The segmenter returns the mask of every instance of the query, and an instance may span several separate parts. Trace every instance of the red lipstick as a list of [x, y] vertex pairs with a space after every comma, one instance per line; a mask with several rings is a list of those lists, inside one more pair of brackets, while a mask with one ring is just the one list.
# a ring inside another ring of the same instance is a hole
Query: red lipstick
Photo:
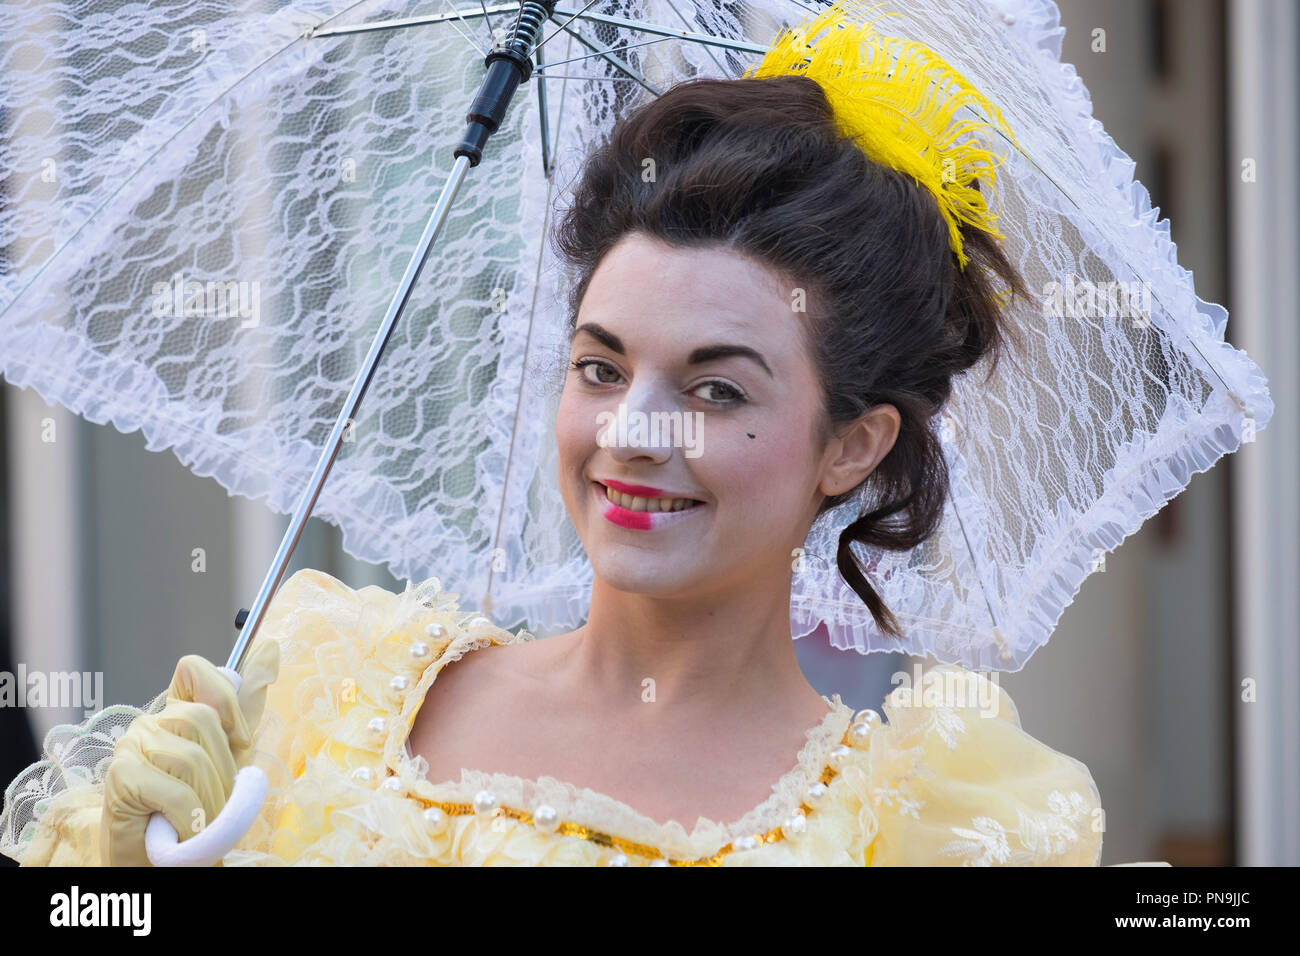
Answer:
[[645, 486], [627, 484], [610, 479], [600, 482], [614, 490], [629, 495], [650, 498], [667, 497], [661, 489]]
[[648, 497], [687, 497], [685, 496], [665, 496], [660, 489], [631, 485], [613, 481], [605, 482], [593, 480], [591, 484], [593, 494], [604, 517], [612, 523], [631, 530], [650, 531], [667, 527], [689, 519], [692, 515], [704, 510], [704, 505], [698, 501], [687, 508], [674, 512], [640, 512], [621, 507], [608, 499], [605, 487], [622, 493]]

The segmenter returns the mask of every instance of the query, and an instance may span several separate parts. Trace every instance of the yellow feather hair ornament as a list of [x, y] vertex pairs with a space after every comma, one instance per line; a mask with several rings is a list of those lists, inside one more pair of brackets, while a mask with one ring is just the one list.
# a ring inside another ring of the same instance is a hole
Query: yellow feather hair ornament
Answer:
[[[974, 135], [985, 130], [1003, 134], [1012, 145], [1020, 147], [998, 108], [937, 54], [923, 43], [881, 34], [860, 16], [867, 8], [864, 0], [840, 0], [834, 6], [780, 33], [760, 63], [745, 74], [746, 78], [800, 73], [818, 82], [827, 96], [842, 134], [854, 139], [869, 158], [909, 175], [933, 194], [949, 227], [950, 244], [963, 271], [967, 264], [958, 224], [963, 221], [1002, 239], [984, 194], [994, 195], [995, 167], [1006, 159], [981, 146]], [[954, 114], [968, 105], [993, 120], [954, 118]], [[978, 179], [987, 189], [972, 185]]]

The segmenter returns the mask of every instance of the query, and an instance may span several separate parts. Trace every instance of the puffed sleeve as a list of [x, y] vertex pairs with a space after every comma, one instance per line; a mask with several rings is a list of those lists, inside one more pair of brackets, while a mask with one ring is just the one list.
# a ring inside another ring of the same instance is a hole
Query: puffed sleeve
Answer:
[[[76, 725], [60, 725], [51, 730], [43, 743], [43, 759], [25, 768], [5, 789], [3, 810], [0, 814], [0, 852], [26, 866], [101, 866], [100, 831], [105, 777], [117, 742], [138, 715], [159, 713], [166, 705], [166, 689], [144, 706], [116, 705], [105, 708]], [[295, 686], [312, 666], [314, 646], [353, 626], [362, 626], [363, 610], [387, 592], [375, 587], [354, 592], [324, 573], [304, 568], [284, 582], [269, 605], [253, 644], [275, 639], [281, 643], [282, 663], [278, 678], [269, 688], [265, 709], [253, 742], [254, 760], [275, 778], [283, 779], [292, 756], [288, 748], [298, 720], [292, 704]], [[269, 824], [261, 819], [245, 839], [253, 844]], [[279, 811], [270, 799], [264, 817]], [[339, 615], [338, 607], [346, 607], [352, 614]]]
[[[401, 629], [395, 625], [415, 599], [413, 594], [396, 594], [374, 585], [356, 589], [320, 570], [303, 568], [285, 582], [263, 621], [262, 630], [280, 643], [281, 659], [279, 677], [268, 689], [266, 715], [259, 730], [254, 760], [268, 775], [268, 795], [256, 822], [225, 858], [224, 865], [279, 865], [296, 861], [326, 827], [325, 820], [337, 794], [325, 791], [323, 780], [304, 780], [311, 763], [349, 763], [357, 757], [344, 742], [366, 737], [365, 719], [376, 714], [391, 715], [395, 703], [390, 670], [384, 667], [380, 649], [399, 642], [389, 637]], [[365, 753], [373, 770], [380, 766], [379, 753]], [[410, 641], [401, 641], [404, 652]]]
[[1063, 866], [1100, 864], [1104, 820], [1098, 790], [1086, 765], [1041, 743], [1021, 729], [1019, 715], [1009, 695], [990, 679], [956, 665], [941, 665], [927, 671], [920, 688], [897, 687], [884, 704], [886, 719], [871, 735], [866, 755], [866, 798], [874, 814], [876, 831], [863, 856], [866, 865]]

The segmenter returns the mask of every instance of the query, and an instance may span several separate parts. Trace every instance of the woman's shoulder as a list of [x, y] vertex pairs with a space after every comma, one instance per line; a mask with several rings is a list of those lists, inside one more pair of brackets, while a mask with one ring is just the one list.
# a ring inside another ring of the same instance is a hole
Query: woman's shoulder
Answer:
[[357, 747], [374, 740], [379, 754], [387, 750], [368, 728], [380, 721], [393, 733], [405, 737], [400, 725], [412, 718], [424, 691], [446, 664], [480, 647], [533, 641], [528, 631], [512, 634], [471, 609], [461, 608], [458, 594], [445, 592], [436, 577], [396, 592], [372, 585], [355, 589], [324, 571], [309, 568], [296, 571], [277, 591], [254, 641], [277, 640], [281, 651], [280, 673], [268, 690], [267, 713], [276, 715], [290, 736], [305, 737], [295, 728], [310, 724], [316, 732], [304, 735], [312, 740], [335, 737]]
[[403, 654], [412, 661], [428, 663], [449, 650], [459, 638], [494, 643], [532, 643], [533, 635], [522, 630], [515, 634], [497, 626], [471, 606], [465, 606], [458, 594], [444, 591], [440, 579], [434, 576], [395, 592], [374, 584], [356, 588], [320, 569], [306, 568], [294, 572], [278, 589], [267, 610], [260, 630], [281, 643], [282, 650], [293, 656], [304, 654], [318, 656], [321, 646], [343, 641], [361, 653]]
[[885, 719], [875, 726], [849, 772], [856, 777], [859, 793], [874, 815], [875, 833], [865, 856], [869, 865], [1098, 865], [1105, 819], [1097, 786], [1084, 763], [1045, 744], [1023, 730], [1013, 699], [992, 679], [954, 664], [932, 666], [920, 679], [895, 688], [883, 705]]
[[[463, 656], [468, 650], [506, 644], [535, 644], [534, 636], [524, 629], [512, 634], [471, 607], [463, 606], [458, 594], [443, 590], [440, 579], [434, 576], [395, 592], [376, 585], [354, 588], [325, 571], [306, 567], [293, 573], [281, 586], [270, 604], [255, 640], [274, 639], [281, 645], [281, 689], [289, 689], [305, 676], [317, 676], [346, 683], [341, 692], [349, 690], [348, 681], [358, 685], [382, 679], [392, 686], [388, 690], [404, 691], [424, 674]], [[377, 686], [366, 688], [375, 699], [394, 699], [394, 695]], [[293, 682], [283, 680], [286, 671], [295, 675]]]

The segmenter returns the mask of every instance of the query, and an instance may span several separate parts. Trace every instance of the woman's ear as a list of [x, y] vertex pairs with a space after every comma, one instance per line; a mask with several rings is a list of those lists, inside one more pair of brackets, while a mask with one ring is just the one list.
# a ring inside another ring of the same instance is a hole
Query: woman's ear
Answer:
[[901, 416], [892, 404], [880, 404], [865, 412], [854, 421], [838, 428], [828, 444], [822, 476], [818, 489], [821, 494], [831, 497], [844, 493], [856, 487], [871, 474], [893, 447], [901, 427]]

